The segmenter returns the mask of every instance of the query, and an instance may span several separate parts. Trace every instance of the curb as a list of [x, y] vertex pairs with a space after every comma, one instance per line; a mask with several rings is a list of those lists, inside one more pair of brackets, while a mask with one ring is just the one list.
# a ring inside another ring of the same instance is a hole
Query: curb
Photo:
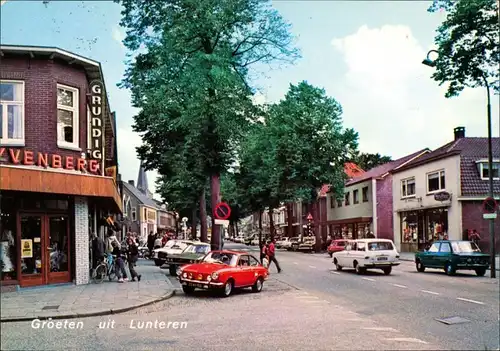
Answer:
[[119, 314], [150, 305], [169, 299], [175, 295], [175, 290], [171, 289], [173, 290], [164, 295], [160, 297], [150, 301], [136, 305], [127, 307], [86, 313], [73, 313], [64, 315], [44, 316], [21, 317], [3, 318], [0, 319], [0, 323], [6, 323], [27, 321], [31, 321], [35, 319], [43, 320], [52, 319], [50, 320], [71, 319], [80, 318], [101, 316], [115, 314]]

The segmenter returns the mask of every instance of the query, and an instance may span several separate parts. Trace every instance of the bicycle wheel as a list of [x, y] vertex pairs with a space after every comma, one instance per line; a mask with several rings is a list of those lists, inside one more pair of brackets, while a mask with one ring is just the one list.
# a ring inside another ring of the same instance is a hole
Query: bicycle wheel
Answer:
[[108, 275], [109, 281], [115, 280], [114, 279], [116, 276], [115, 268], [113, 267], [111, 267], [108, 271]]
[[94, 283], [102, 283], [106, 275], [106, 266], [105, 264], [101, 264], [94, 270], [93, 279]]

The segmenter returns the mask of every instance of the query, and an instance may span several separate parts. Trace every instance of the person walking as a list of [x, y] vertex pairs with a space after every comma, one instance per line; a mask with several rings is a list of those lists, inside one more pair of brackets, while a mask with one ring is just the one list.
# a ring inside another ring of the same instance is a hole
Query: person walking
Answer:
[[120, 247], [118, 242], [113, 240], [112, 244], [113, 250], [111, 255], [116, 256], [115, 261], [115, 272], [119, 283], [123, 283], [128, 280], [127, 273], [125, 269], [125, 267], [124, 258]]
[[269, 256], [269, 267], [272, 261], [275, 265], [278, 271], [278, 273], [281, 273], [282, 269], [280, 267], [275, 255], [275, 240], [271, 240], [268, 246], [267, 253], [268, 258]]
[[260, 256], [261, 262], [263, 266], [264, 264], [264, 259], [268, 258], [267, 257], [267, 250], [268, 250], [267, 246], [265, 242], [262, 243], [262, 244]]
[[152, 255], [154, 247], [155, 237], [152, 231], [149, 234], [147, 241], [147, 245], [149, 252], [150, 257], [151, 259]]
[[476, 230], [477, 229], [473, 229], [471, 234], [469, 236], [469, 241], [475, 242], [474, 243], [478, 246], [479, 246], [479, 242], [481, 239], [480, 235], [479, 234]]
[[92, 268], [95, 269], [99, 263], [103, 258], [105, 253], [105, 245], [103, 240], [94, 233], [92, 235]]
[[128, 244], [127, 257], [128, 265], [131, 277], [131, 281], [135, 281], [137, 277], [137, 281], [141, 281], [141, 275], [138, 275], [135, 269], [138, 258], [139, 253], [137, 244], [132, 236], [128, 240]]
[[156, 238], [154, 242], [154, 249], [155, 249], [163, 247], [162, 244], [162, 239], [157, 233], [155, 237]]

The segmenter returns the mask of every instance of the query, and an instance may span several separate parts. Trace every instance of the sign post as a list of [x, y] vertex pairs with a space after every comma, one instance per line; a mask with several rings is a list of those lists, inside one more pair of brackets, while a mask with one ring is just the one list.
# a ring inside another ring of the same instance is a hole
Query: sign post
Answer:
[[494, 221], [497, 217], [498, 204], [493, 197], [487, 197], [483, 202], [483, 218], [490, 221], [489, 226], [490, 224], [490, 278], [496, 278], [496, 272], [495, 241], [494, 232], [492, 229], [494, 225]]
[[229, 218], [231, 214], [231, 210], [230, 206], [226, 203], [225, 202], [221, 202], [219, 203], [218, 203], [213, 211], [213, 215], [216, 221], [215, 220], [215, 225], [219, 225], [220, 227], [220, 239], [219, 250], [222, 250], [223, 246], [224, 235], [225, 229], [223, 225], [219, 224], [217, 224], [217, 220], [222, 221], [227, 221]]

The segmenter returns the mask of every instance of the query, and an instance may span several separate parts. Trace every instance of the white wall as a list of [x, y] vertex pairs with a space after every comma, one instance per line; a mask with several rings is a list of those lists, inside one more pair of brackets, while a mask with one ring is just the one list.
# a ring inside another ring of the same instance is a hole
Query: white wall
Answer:
[[[402, 210], [414, 210], [444, 206], [449, 204], [448, 211], [448, 235], [450, 240], [460, 240], [462, 236], [461, 215], [461, 204], [457, 199], [460, 195], [460, 156], [458, 155], [442, 159], [400, 172], [393, 174], [393, 204], [394, 214], [393, 219], [394, 223], [394, 241], [399, 250], [400, 246], [401, 236], [401, 225], [399, 212]], [[439, 202], [434, 199], [434, 194], [427, 194], [427, 174], [439, 170], [445, 170], [445, 191], [451, 194], [451, 200], [446, 202]], [[411, 177], [415, 177], [415, 196], [411, 198], [402, 198], [401, 181]]]
[[[327, 219], [328, 221], [362, 217], [372, 217], [373, 208], [372, 201], [372, 183], [371, 179], [366, 181], [349, 186], [344, 188], [344, 194], [350, 191], [350, 206], [345, 206], [345, 201], [342, 201], [342, 207], [338, 207], [337, 201], [335, 199], [335, 207], [331, 209], [331, 198], [335, 196], [334, 194], [330, 193], [327, 194]], [[368, 186], [368, 202], [363, 202], [363, 193], [362, 189]], [[358, 189], [359, 199], [359, 203], [354, 205], [353, 191]]]

